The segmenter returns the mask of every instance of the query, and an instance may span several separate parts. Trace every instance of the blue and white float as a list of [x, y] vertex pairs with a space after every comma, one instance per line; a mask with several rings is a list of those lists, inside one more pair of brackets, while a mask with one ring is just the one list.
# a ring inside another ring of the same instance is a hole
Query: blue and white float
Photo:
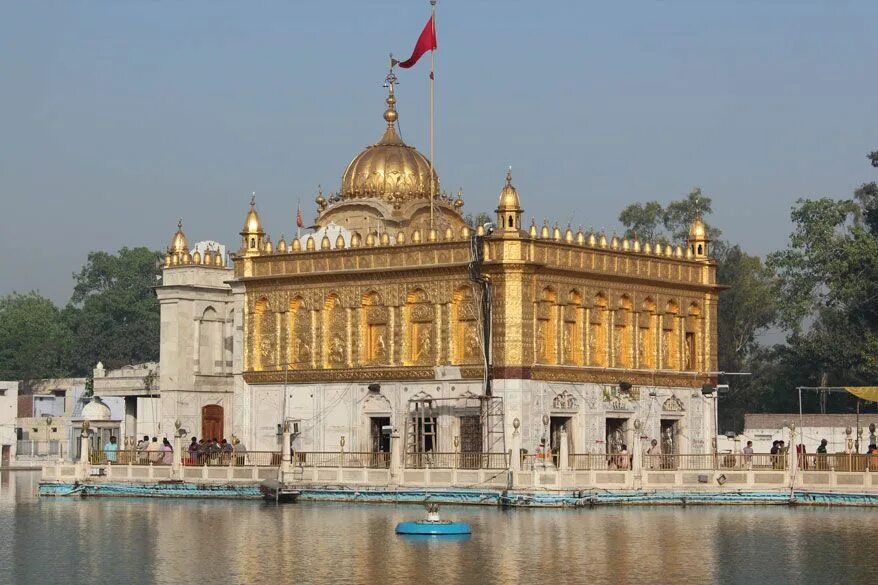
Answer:
[[396, 527], [396, 533], [404, 535], [443, 536], [468, 535], [471, 534], [471, 528], [469, 524], [462, 522], [458, 522], [444, 521], [440, 519], [438, 510], [439, 506], [435, 503], [427, 504], [427, 514], [424, 520], [399, 523]]

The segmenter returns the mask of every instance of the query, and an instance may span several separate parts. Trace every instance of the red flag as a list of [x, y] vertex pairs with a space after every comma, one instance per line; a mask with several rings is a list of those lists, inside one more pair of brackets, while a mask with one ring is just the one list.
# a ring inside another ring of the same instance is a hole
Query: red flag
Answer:
[[304, 225], [300, 207], [297, 207], [296, 224], [298, 228], [300, 228], [304, 227]]
[[409, 68], [415, 65], [422, 55], [426, 52], [437, 49], [437, 44], [433, 17], [431, 16], [424, 28], [417, 41], [411, 57], [407, 60], [399, 63], [399, 67], [404, 68]]

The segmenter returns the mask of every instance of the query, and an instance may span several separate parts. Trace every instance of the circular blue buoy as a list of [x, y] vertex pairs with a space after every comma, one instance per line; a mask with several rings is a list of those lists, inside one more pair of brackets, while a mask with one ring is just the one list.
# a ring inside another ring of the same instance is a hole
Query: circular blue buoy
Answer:
[[461, 522], [439, 521], [415, 521], [411, 522], [401, 522], [396, 527], [396, 534], [441, 536], [446, 535], [462, 535], [471, 534], [471, 528], [469, 524]]

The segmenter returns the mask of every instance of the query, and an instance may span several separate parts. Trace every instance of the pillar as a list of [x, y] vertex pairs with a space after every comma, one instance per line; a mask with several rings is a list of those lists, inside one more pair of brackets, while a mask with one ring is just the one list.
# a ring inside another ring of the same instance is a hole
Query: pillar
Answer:
[[88, 427], [84, 427], [80, 439], [81, 443], [80, 448], [81, 451], [80, 456], [80, 463], [86, 464], [89, 463], [90, 444]]
[[511, 455], [510, 468], [514, 471], [521, 471], [521, 455], [522, 441], [520, 429], [514, 429], [511, 438]]
[[402, 471], [402, 445], [401, 438], [398, 431], [394, 429], [391, 435], [390, 452], [391, 450], [390, 465], [391, 484], [399, 484]]
[[282, 461], [287, 464], [292, 463], [290, 443], [291, 432], [290, 431], [289, 422], [285, 421], [283, 425], [283, 430], [281, 446]]
[[[124, 421], [124, 431], [125, 437], [134, 437], [136, 440], [137, 430], [137, 396], [126, 396], [124, 399], [125, 410]], [[124, 438], [120, 436], [119, 440], [121, 444], [124, 444]]]
[[637, 419], [634, 421], [635, 433], [634, 439], [632, 442], [632, 459], [633, 481], [633, 486], [636, 490], [642, 488], [643, 482], [643, 461], [642, 452], [643, 448], [642, 425], [641, 420]]
[[568, 471], [569, 467], [569, 453], [568, 436], [566, 428], [562, 428], [560, 433], [559, 446], [559, 460], [558, 469], [561, 471]]
[[173, 450], [172, 467], [172, 474], [179, 478], [182, 477], [183, 454], [182, 443], [182, 439], [179, 433], [175, 433], [172, 443]]

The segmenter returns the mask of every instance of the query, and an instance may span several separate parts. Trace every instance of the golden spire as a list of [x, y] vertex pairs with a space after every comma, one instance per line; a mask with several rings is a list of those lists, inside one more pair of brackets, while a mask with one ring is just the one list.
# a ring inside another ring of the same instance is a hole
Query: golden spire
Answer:
[[242, 251], [252, 254], [261, 252], [264, 246], [263, 237], [265, 235], [262, 226], [259, 216], [255, 209], [255, 192], [251, 193], [250, 208], [247, 214], [244, 226], [240, 234], [242, 237]]
[[183, 223], [182, 219], [179, 219], [177, 224], [178, 228], [173, 237], [168, 251], [170, 255], [177, 254], [188, 253], [189, 250], [188, 245], [188, 241], [182, 229]]

